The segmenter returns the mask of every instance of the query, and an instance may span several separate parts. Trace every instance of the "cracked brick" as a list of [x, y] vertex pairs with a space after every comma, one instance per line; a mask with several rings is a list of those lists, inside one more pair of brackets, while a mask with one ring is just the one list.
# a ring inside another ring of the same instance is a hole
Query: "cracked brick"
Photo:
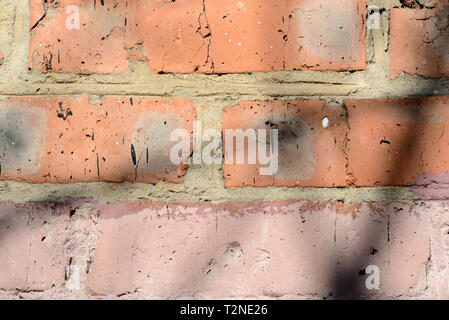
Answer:
[[391, 10], [391, 63], [390, 78], [397, 78], [403, 73], [410, 75], [418, 75], [437, 78], [449, 76], [449, 25], [448, 21], [449, 11], [449, 3], [443, 5], [439, 5], [436, 9], [421, 9], [395, 8]]
[[[85, 74], [102, 73], [121, 73], [128, 70], [128, 60], [146, 61], [153, 73], [236, 73], [304, 69], [319, 70], [360, 70], [365, 68], [365, 0], [303, 0], [296, 4], [274, 1], [240, 1], [228, 0], [220, 2], [203, 0], [153, 1], [138, 0], [134, 1], [119, 0], [101, 5], [85, 1], [61, 1], [48, 3], [43, 0], [30, 0], [30, 36], [29, 67], [45, 73], [52, 72]], [[66, 27], [73, 15], [69, 6], [79, 7], [80, 28]]]

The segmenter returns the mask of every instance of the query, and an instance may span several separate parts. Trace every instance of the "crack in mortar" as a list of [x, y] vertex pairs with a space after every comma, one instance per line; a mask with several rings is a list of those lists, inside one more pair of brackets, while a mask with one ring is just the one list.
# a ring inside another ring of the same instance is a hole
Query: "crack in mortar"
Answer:
[[353, 173], [351, 169], [349, 157], [347, 150], [348, 148], [348, 144], [350, 141], [349, 137], [349, 133], [351, 129], [349, 119], [349, 114], [347, 106], [343, 102], [343, 108], [345, 113], [344, 118], [347, 128], [345, 135], [343, 146], [343, 152], [345, 159], [346, 163], [345, 166], [345, 170], [346, 182], [349, 187], [356, 187], [356, 184], [357, 180]]

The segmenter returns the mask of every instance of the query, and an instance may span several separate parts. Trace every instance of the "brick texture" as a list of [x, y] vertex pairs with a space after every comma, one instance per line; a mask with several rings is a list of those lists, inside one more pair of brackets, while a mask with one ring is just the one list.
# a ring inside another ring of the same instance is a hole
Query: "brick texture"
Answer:
[[[0, 0], [0, 299], [347, 299], [449, 299], [449, 40], [449, 0], [280, 0]], [[379, 288], [368, 287], [369, 267], [379, 271]], [[172, 160], [176, 150], [185, 163]]]
[[448, 17], [449, 13], [449, 3], [442, 1], [440, 5], [435, 9], [419, 9], [419, 10], [403, 8], [399, 9], [391, 9], [391, 69], [390, 78], [396, 78], [403, 72], [409, 75], [418, 75], [437, 78], [449, 76], [449, 45], [448, 41], [449, 31]]
[[[71, 297], [88, 298], [194, 298], [199, 299], [255, 297], [292, 299], [317, 297], [326, 298], [448, 298], [447, 284], [447, 215], [448, 201], [424, 202], [416, 205], [401, 203], [355, 203], [303, 201], [284, 201], [210, 204], [204, 203], [186, 203], [124, 202], [105, 204], [83, 200], [73, 200], [59, 203], [0, 204], [1, 255], [0, 266], [0, 298], [10, 291], [21, 290], [24, 297], [57, 298]], [[367, 275], [362, 272], [370, 265], [377, 265], [380, 273], [380, 289], [370, 290], [365, 286]]]
[[[422, 290], [426, 285], [426, 264], [430, 255], [429, 247], [430, 235], [426, 230], [425, 210], [402, 204], [388, 206], [363, 204], [343, 205], [335, 203], [301, 202], [284, 202], [262, 203], [240, 204], [228, 203], [219, 205], [197, 204], [184, 204], [124, 203], [104, 206], [95, 209], [99, 212], [98, 228], [99, 234], [98, 246], [88, 281], [88, 287], [94, 294], [109, 295], [120, 295], [137, 291], [155, 298], [173, 298], [194, 297], [198, 298], [253, 297], [348, 296], [357, 292], [360, 296], [379, 295], [388, 296], [411, 295]], [[371, 292], [365, 288], [365, 277], [358, 272], [373, 263], [381, 269], [382, 285], [380, 290]]]
[[[279, 149], [278, 160], [278, 171], [273, 175], [262, 175], [260, 171], [261, 167], [267, 167], [258, 162], [252, 165], [246, 159], [245, 164], [237, 164], [235, 156], [237, 152], [237, 139], [233, 138], [234, 156], [232, 164], [224, 164], [223, 169], [225, 180], [225, 185], [229, 187], [246, 186], [338, 186], [345, 185], [345, 156], [343, 152], [343, 146], [347, 127], [344, 117], [345, 112], [341, 105], [329, 105], [322, 101], [291, 101], [289, 102], [247, 102], [225, 109], [223, 113], [223, 129], [264, 129], [268, 131], [273, 128], [278, 130]], [[229, 142], [224, 134], [224, 146], [223, 153], [226, 154], [226, 146]], [[327, 127], [323, 127], [323, 118], [328, 120]], [[246, 148], [245, 157], [248, 153]]]
[[[127, 70], [129, 60], [148, 61], [150, 69], [154, 72], [197, 73], [235, 73], [301, 69], [324, 70], [360, 70], [365, 68], [365, 0], [303, 0], [296, 3], [254, 0], [245, 2], [232, 0], [220, 1], [189, 0], [171, 1], [118, 0], [113, 2], [69, 0], [53, 2], [30, 0], [31, 20], [29, 66], [42, 72], [91, 73], [120, 73]], [[79, 28], [75, 27], [73, 6], [79, 10]]]
[[161, 180], [172, 182], [182, 182], [187, 168], [185, 164], [175, 165], [170, 161], [170, 151], [173, 144], [170, 140], [170, 134], [173, 130], [181, 128], [192, 131], [195, 114], [191, 101], [187, 99], [178, 99], [168, 100], [133, 97], [106, 97], [100, 102], [90, 102], [87, 97], [74, 98], [60, 97], [49, 98], [14, 98], [0, 102], [1, 179], [24, 181], [36, 183], [50, 182], [55, 183], [102, 181], [120, 182], [125, 181], [135, 181], [155, 183]]
[[[240, 165], [236, 161], [237, 138], [233, 138], [234, 155], [232, 163], [222, 165], [226, 187], [258, 186], [306, 186], [321, 187], [354, 186], [360, 187], [425, 185], [434, 180], [446, 183], [445, 175], [449, 170], [447, 148], [449, 141], [446, 128], [449, 123], [448, 105], [449, 97], [426, 97], [428, 98], [388, 99], [359, 99], [345, 100], [344, 105], [328, 104], [322, 101], [254, 102], [246, 102], [225, 109], [223, 113], [223, 125], [224, 131], [228, 129], [264, 129], [277, 128], [279, 137], [278, 170], [274, 175], [264, 175], [259, 171], [268, 165], [248, 164], [248, 142], [244, 145], [245, 163]], [[224, 133], [223, 153], [226, 154], [228, 141]]]
[[346, 100], [348, 111], [350, 128], [348, 138], [347, 153], [349, 160], [349, 169], [355, 177], [355, 184], [359, 186], [383, 186], [421, 184], [426, 182], [425, 177], [444, 173], [449, 171], [449, 165], [447, 160], [449, 156], [447, 148], [449, 141], [447, 126], [449, 122], [449, 97], [432, 97], [434, 98], [411, 99], [384, 99], [362, 100]]
[[51, 228], [66, 224], [70, 211], [70, 206], [45, 204], [30, 204], [21, 206], [3, 203], [0, 206], [0, 228], [1, 232], [0, 245], [0, 288], [4, 290], [21, 290], [26, 291], [35, 290], [44, 291], [56, 286], [64, 285], [65, 268], [68, 258], [64, 254], [63, 241], [58, 231]]
[[[288, 201], [256, 202], [246, 204], [224, 203], [220, 204], [132, 202], [101, 204], [76, 200], [63, 203], [29, 203], [25, 205], [0, 204], [0, 228], [1, 232], [0, 289], [8, 291], [18, 289], [24, 292], [36, 291], [41, 298], [81, 297], [164, 298], [209, 298], [252, 297], [279, 298], [330, 297], [405, 297], [438, 295], [431, 277], [447, 282], [447, 274], [434, 275], [432, 269], [427, 269], [428, 261], [445, 266], [440, 256], [430, 255], [430, 239], [437, 246], [445, 246], [446, 236], [436, 231], [448, 220], [437, 211], [448, 206], [447, 202], [413, 206], [405, 204], [356, 203], [345, 205], [339, 202]], [[359, 271], [373, 264], [380, 268], [381, 286], [379, 290], [368, 290], [365, 286], [366, 275]], [[88, 208], [81, 214], [81, 207]], [[425, 287], [432, 291], [425, 294]], [[432, 221], [425, 218], [428, 214]]]

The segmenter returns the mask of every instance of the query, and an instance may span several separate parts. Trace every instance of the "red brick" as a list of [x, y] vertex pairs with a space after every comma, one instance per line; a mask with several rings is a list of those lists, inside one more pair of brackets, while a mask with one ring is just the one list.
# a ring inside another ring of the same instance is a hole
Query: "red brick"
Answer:
[[449, 5], [446, 1], [442, 3], [445, 5], [441, 5], [435, 9], [409, 9], [403, 8], [399, 9], [391, 8], [391, 65], [390, 78], [396, 78], [403, 72], [409, 75], [418, 75], [432, 77], [449, 77], [449, 44], [447, 40], [449, 36], [449, 26], [447, 18], [449, 14]]
[[[256, 0], [248, 1], [226, 0], [222, 1], [206, 1], [207, 16], [210, 28], [212, 41], [210, 49], [210, 54], [214, 63], [214, 70], [218, 73], [246, 72], [259, 71], [265, 72], [284, 69], [284, 50], [285, 42], [282, 37], [288, 33], [287, 7], [285, 2], [273, 0], [263, 1]], [[281, 22], [283, 16], [285, 23]]]
[[[29, 66], [44, 72], [91, 73], [119, 73], [127, 70], [128, 59], [147, 61], [152, 72], [197, 73], [230, 73], [302, 69], [325, 70], [359, 70], [365, 68], [365, 0], [301, 0], [296, 5], [285, 2], [253, 0], [249, 1], [228, 0], [220, 2], [205, 1], [203, 7], [203, 0], [153, 1], [137, 0], [133, 1], [119, 0], [102, 5], [91, 1], [69, 0], [44, 4], [43, 0], [30, 0], [31, 22]], [[66, 21], [70, 14], [65, 12], [70, 4], [80, 7], [81, 30], [70, 30], [66, 28]]]
[[150, 69], [155, 73], [162, 72], [185, 73], [211, 73], [213, 69], [212, 60], [209, 56], [209, 49], [211, 37], [207, 35], [210, 31], [207, 27], [207, 19], [203, 12], [203, 0], [185, 0], [169, 1], [165, 0], [149, 1], [135, 0], [129, 3], [128, 27], [126, 37], [126, 49], [130, 51], [130, 59], [148, 61]]
[[[237, 164], [235, 158], [232, 165], [224, 163], [223, 167], [226, 187], [248, 186], [306, 186], [323, 187], [342, 186], [346, 185], [345, 166], [345, 156], [343, 150], [347, 129], [345, 118], [345, 111], [341, 105], [329, 105], [322, 101], [296, 101], [284, 102], [276, 101], [274, 102], [245, 102], [233, 107], [226, 108], [223, 113], [223, 129], [267, 129], [267, 133], [270, 128], [278, 129], [279, 139], [278, 171], [273, 175], [261, 175], [259, 171], [261, 167], [259, 160], [256, 164], [248, 164], [247, 157], [244, 164]], [[322, 122], [326, 117], [328, 121], [328, 126], [324, 128]], [[226, 136], [224, 136], [224, 144], [223, 153], [226, 154]], [[236, 139], [234, 139], [234, 150], [236, 147]], [[248, 153], [246, 148], [245, 157]]]
[[[88, 277], [88, 288], [93, 294], [110, 295], [121, 295], [126, 294], [149, 298], [195, 298], [200, 299], [256, 297], [260, 298], [337, 297], [357, 297], [380, 296], [387, 297], [412, 296], [417, 293], [423, 294], [428, 283], [426, 266], [430, 257], [430, 239], [426, 217], [429, 212], [421, 206], [410, 206], [406, 204], [360, 204], [344, 205], [337, 203], [324, 203], [301, 201], [290, 202], [199, 204], [120, 203], [98, 206], [92, 209], [100, 214], [96, 226], [99, 238], [97, 250]], [[366, 276], [359, 273], [369, 265], [377, 265], [380, 270], [380, 290], [368, 290], [365, 286]]]
[[[30, 67], [34, 67], [35, 59], [41, 72], [93, 73], [119, 73], [127, 70], [128, 59], [148, 61], [150, 69], [155, 72], [211, 72], [211, 63], [207, 61], [209, 39], [203, 38], [198, 30], [199, 26], [198, 19], [203, 10], [202, 0], [156, 1], [134, 1], [118, 0], [114, 2], [106, 1], [103, 6], [98, 0], [94, 9], [94, 2], [81, 0], [67, 0], [47, 5], [46, 16], [32, 31], [30, 37]], [[81, 26], [80, 30], [68, 30], [65, 26], [67, 17], [66, 10], [69, 5], [75, 5], [80, 8]], [[33, 13], [32, 18], [42, 14], [41, 6], [35, 4], [31, 7], [32, 11], [36, 9], [39, 13]]]
[[[177, 128], [184, 128], [191, 132], [195, 115], [191, 100], [187, 99], [176, 99], [170, 100], [129, 97], [106, 97], [99, 103], [90, 103], [88, 97], [72, 98], [67, 97], [33, 98], [11, 98], [0, 103], [0, 115], [1, 179], [23, 181], [35, 183], [45, 183], [105, 181], [119, 182], [124, 181], [137, 181], [155, 183], [161, 180], [172, 182], [182, 182], [187, 166], [182, 164], [178, 165], [172, 164], [169, 157], [172, 144], [169, 139], [171, 131]], [[132, 148], [136, 156], [133, 160]]]
[[428, 97], [430, 98], [399, 99], [347, 100], [346, 104], [349, 116], [349, 140], [346, 152], [349, 159], [349, 171], [355, 176], [355, 186], [404, 186], [425, 183], [425, 176], [449, 172], [449, 151], [447, 147], [449, 143], [449, 136], [447, 128], [449, 124], [449, 97]]
[[[127, 52], [124, 47], [125, 35], [125, 21], [127, 13], [126, 1], [106, 1], [104, 6], [98, 1], [72, 0], [44, 3], [44, 1], [30, 0], [31, 20], [30, 48], [29, 63], [30, 69], [34, 66], [43, 72], [92, 73], [112, 73], [123, 72], [127, 70]], [[79, 10], [80, 22], [80, 29], [67, 29], [66, 23], [72, 12], [66, 13], [70, 5], [77, 6]], [[115, 7], [115, 3], [120, 4]]]
[[70, 207], [45, 204], [28, 204], [23, 206], [1, 203], [0, 208], [0, 289], [7, 290], [20, 290], [24, 291], [35, 290], [46, 290], [54, 286], [60, 286], [64, 284], [65, 267], [70, 259], [64, 255], [63, 245], [65, 239], [59, 235], [65, 228], [58, 229], [60, 223], [64, 224], [69, 217]]
[[361, 70], [366, 68], [365, 47], [366, 23], [365, 19], [366, 13], [366, 0], [302, 0], [296, 5], [289, 5], [288, 19], [289, 23], [288, 39], [285, 49], [285, 69], [289, 70], [296, 69], [327, 70]]

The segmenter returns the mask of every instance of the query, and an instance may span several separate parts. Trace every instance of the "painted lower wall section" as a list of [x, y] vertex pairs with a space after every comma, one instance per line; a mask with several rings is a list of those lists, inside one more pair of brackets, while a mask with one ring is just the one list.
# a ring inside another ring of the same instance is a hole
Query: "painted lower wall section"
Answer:
[[371, 298], [401, 299], [408, 298], [449, 298], [449, 201], [429, 201], [409, 203], [358, 203], [295, 201], [210, 204], [206, 203], [172, 203], [136, 202], [101, 204], [85, 198], [61, 203], [0, 204], [0, 298], [33, 299], [45, 298], [132, 299], [183, 299], [250, 298], [299, 299]]

